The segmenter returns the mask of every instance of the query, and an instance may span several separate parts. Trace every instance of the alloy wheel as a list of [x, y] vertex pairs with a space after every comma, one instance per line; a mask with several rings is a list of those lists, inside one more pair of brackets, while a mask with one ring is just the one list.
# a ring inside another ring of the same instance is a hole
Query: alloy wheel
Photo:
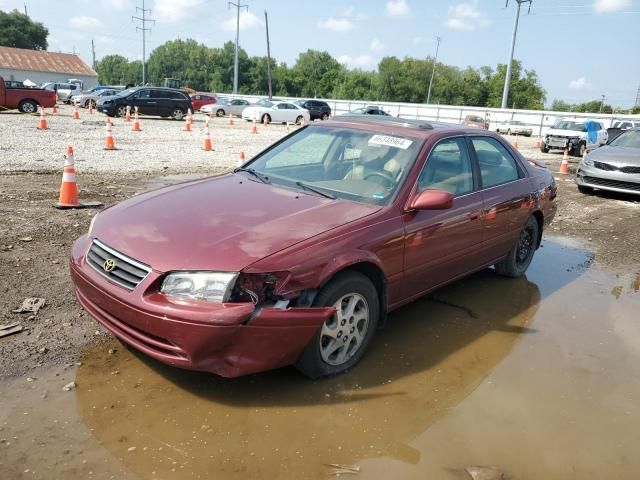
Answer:
[[320, 335], [320, 351], [322, 359], [328, 364], [336, 366], [346, 363], [358, 351], [364, 340], [369, 326], [369, 307], [365, 298], [357, 293], [348, 293], [340, 298], [334, 305], [336, 312], [323, 326]]

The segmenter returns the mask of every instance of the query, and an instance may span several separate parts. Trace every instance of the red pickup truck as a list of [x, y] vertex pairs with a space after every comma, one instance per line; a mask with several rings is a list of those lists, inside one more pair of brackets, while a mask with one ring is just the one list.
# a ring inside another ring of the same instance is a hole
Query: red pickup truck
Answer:
[[7, 86], [2, 76], [0, 76], [0, 110], [13, 109], [17, 109], [24, 113], [36, 113], [39, 105], [45, 108], [53, 107], [56, 102], [56, 92], [38, 88], [20, 87]]

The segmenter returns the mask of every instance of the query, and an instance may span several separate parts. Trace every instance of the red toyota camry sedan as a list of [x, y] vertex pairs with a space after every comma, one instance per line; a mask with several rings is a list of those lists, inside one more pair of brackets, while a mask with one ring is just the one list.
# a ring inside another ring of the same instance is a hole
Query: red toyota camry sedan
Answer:
[[281, 139], [233, 172], [151, 191], [107, 208], [95, 217], [88, 232], [75, 242], [71, 255], [71, 272], [78, 300], [89, 313], [124, 342], [154, 358], [171, 365], [233, 377], [289, 365], [314, 378], [341, 373], [359, 362], [387, 313], [443, 285], [493, 264], [499, 274], [516, 278], [527, 270], [544, 230], [556, 213], [556, 186], [548, 169], [525, 159], [496, 133], [456, 125], [355, 116], [306, 126]]

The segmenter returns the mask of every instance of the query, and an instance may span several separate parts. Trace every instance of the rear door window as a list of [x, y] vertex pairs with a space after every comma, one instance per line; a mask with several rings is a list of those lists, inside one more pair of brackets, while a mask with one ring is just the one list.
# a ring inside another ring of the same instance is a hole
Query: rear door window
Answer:
[[481, 184], [483, 188], [487, 188], [498, 185], [517, 180], [521, 177], [520, 172], [516, 161], [503, 145], [495, 139], [490, 137], [470, 137], [476, 156], [480, 170]]

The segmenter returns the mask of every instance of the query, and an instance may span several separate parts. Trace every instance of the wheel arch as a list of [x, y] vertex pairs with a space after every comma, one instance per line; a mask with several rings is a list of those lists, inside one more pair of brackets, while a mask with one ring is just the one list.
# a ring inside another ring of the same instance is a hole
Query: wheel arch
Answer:
[[536, 249], [540, 247], [543, 233], [544, 223], [544, 217], [543, 213], [539, 210], [537, 210], [532, 213], [532, 216], [536, 219], [538, 226], [538, 236]]
[[38, 100], [37, 100], [33, 98], [22, 98], [18, 104], [18, 108], [19, 108], [26, 102], [30, 102], [34, 103], [37, 107], [42, 105], [41, 104]]
[[380, 321], [379, 325], [383, 326], [386, 321], [387, 315], [387, 280], [383, 270], [377, 262], [369, 259], [359, 259], [343, 265], [330, 271], [326, 271], [320, 284], [318, 290], [322, 289], [325, 286], [333, 279], [340, 275], [351, 272], [356, 272], [361, 274], [368, 278], [373, 284], [378, 294], [380, 306]]

